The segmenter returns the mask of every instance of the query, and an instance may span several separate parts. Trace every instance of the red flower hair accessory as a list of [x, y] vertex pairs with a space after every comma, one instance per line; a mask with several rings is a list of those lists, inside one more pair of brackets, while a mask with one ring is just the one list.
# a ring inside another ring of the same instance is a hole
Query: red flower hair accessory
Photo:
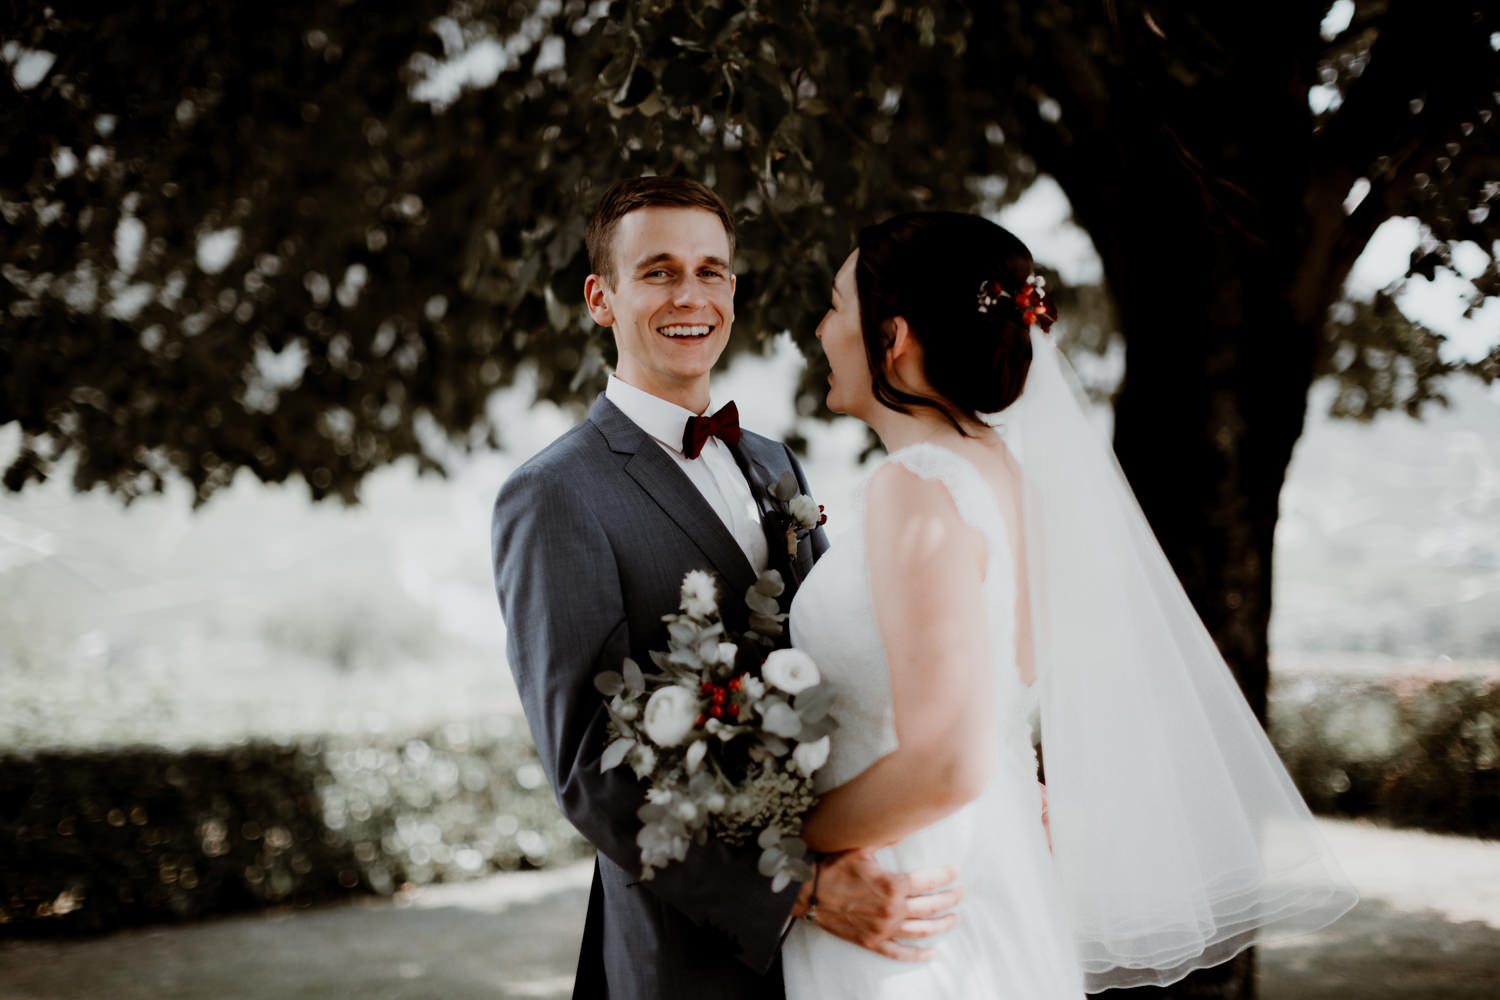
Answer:
[[1027, 278], [1026, 286], [1018, 293], [1013, 295], [994, 280], [987, 280], [981, 284], [978, 295], [978, 312], [986, 313], [1003, 299], [1011, 300], [1026, 324], [1039, 324], [1044, 332], [1048, 332], [1057, 315], [1056, 304], [1045, 295], [1045, 280], [1041, 275], [1033, 274]]

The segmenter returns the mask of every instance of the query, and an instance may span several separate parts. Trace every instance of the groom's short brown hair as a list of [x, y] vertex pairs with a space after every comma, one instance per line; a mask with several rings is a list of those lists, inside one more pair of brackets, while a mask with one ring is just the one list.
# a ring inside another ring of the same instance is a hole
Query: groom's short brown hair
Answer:
[[723, 224], [732, 258], [735, 244], [734, 226], [729, 209], [720, 197], [701, 182], [689, 178], [666, 176], [644, 176], [617, 181], [607, 189], [588, 221], [585, 237], [591, 270], [602, 278], [606, 285], [613, 288], [617, 279], [613, 251], [613, 238], [619, 220], [632, 211], [650, 207], [695, 208], [713, 212]]

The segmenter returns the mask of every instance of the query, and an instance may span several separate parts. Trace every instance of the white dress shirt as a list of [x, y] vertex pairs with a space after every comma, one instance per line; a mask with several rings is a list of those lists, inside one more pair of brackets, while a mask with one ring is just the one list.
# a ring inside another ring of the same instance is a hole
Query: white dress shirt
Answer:
[[[768, 548], [757, 502], [729, 447], [715, 437], [709, 437], [698, 459], [688, 459], [682, 449], [686, 420], [698, 414], [630, 385], [611, 373], [606, 388], [606, 397], [665, 450], [698, 489], [737, 542], [757, 575], [768, 568]], [[715, 412], [717, 408], [711, 401], [707, 413]]]

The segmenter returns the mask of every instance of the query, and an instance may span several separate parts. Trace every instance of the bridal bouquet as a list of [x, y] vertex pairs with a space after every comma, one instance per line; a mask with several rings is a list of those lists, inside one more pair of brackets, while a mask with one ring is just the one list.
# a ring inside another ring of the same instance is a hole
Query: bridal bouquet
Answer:
[[764, 572], [746, 594], [750, 628], [741, 636], [730, 635], [721, 621], [713, 575], [704, 571], [690, 571], [683, 580], [679, 612], [663, 616], [668, 626], [668, 649], [650, 653], [656, 671], [647, 672], [628, 657], [620, 670], [598, 673], [594, 686], [608, 699], [609, 739], [600, 767], [606, 771], [627, 763], [648, 787], [638, 836], [644, 880], [673, 860], [684, 860], [690, 842], [704, 843], [709, 835], [737, 845], [754, 836], [762, 850], [759, 866], [778, 892], [791, 880], [812, 878], [804, 842], [797, 837], [805, 814], [814, 803], [812, 774], [827, 761], [835, 720], [828, 714], [835, 694], [806, 653], [776, 646], [786, 618], [777, 601], [785, 586], [775, 570]]

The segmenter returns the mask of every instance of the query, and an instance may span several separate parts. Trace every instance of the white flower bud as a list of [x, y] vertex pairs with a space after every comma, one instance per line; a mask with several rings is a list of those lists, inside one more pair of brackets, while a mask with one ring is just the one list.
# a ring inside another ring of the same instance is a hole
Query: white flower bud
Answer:
[[717, 613], [716, 590], [713, 577], [705, 571], [693, 570], [686, 574], [681, 590], [681, 610], [694, 617], [705, 618]]
[[793, 751], [792, 758], [799, 772], [805, 777], [809, 777], [827, 762], [831, 747], [830, 737], [826, 735], [816, 740], [799, 744]]
[[674, 811], [678, 819], [684, 822], [692, 822], [697, 816], [697, 807], [690, 801], [682, 801], [676, 806]]
[[822, 513], [815, 501], [809, 496], [805, 494], [799, 494], [791, 499], [788, 504], [788, 512], [797, 523], [799, 527], [810, 529], [818, 526]]
[[811, 658], [800, 650], [788, 648], [773, 651], [767, 658], [763, 666], [765, 680], [781, 690], [794, 695], [819, 683], [821, 678], [817, 667]]
[[685, 766], [689, 775], [696, 773], [704, 758], [707, 748], [707, 741], [701, 739], [693, 742], [689, 747], [685, 756]]

